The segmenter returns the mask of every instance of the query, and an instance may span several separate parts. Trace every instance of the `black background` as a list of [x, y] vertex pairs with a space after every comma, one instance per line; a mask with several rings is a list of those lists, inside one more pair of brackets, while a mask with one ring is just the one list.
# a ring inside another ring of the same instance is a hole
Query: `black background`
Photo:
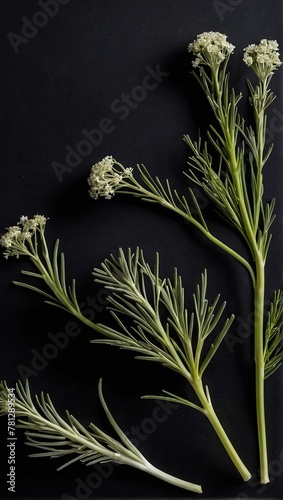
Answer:
[[[51, 247], [58, 236], [66, 258], [68, 279], [75, 277], [81, 303], [95, 297], [102, 309], [100, 318], [106, 321], [105, 298], [90, 274], [110, 253], [117, 254], [118, 248], [141, 247], [152, 264], [156, 250], [160, 252], [162, 276], [169, 276], [176, 265], [183, 278], [189, 305], [204, 266], [208, 269], [209, 295], [212, 299], [218, 291], [227, 302], [227, 313], [235, 312], [236, 319], [231, 330], [232, 343], [224, 342], [206, 375], [215, 407], [225, 428], [247, 466], [256, 476], [258, 468], [255, 420], [252, 339], [248, 329], [252, 318], [252, 295], [249, 277], [237, 262], [216, 248], [189, 225], [158, 207], [119, 194], [110, 201], [89, 199], [86, 181], [91, 165], [107, 155], [112, 155], [126, 166], [144, 163], [153, 175], [169, 179], [179, 192], [185, 193], [188, 182], [182, 173], [189, 152], [181, 137], [187, 132], [197, 139], [198, 127], [204, 134], [211, 118], [208, 106], [192, 75], [187, 46], [201, 32], [210, 30], [223, 32], [237, 48], [231, 60], [231, 82], [245, 94], [241, 106], [245, 114], [247, 106], [246, 78], [253, 78], [242, 62], [242, 48], [263, 38], [276, 39], [282, 47], [282, 7], [279, 1], [225, 0], [221, 1], [165, 0], [87, 0], [56, 3], [58, 12], [42, 17], [39, 13], [47, 2], [11, 1], [1, 4], [1, 193], [0, 228], [15, 225], [21, 215], [43, 214], [49, 218], [46, 234]], [[50, 340], [47, 334], [63, 331], [71, 317], [43, 303], [42, 297], [14, 286], [11, 282], [20, 278], [20, 269], [31, 269], [26, 260], [1, 259], [1, 376], [12, 386], [21, 375], [21, 365], [31, 370], [29, 380], [33, 392], [48, 391], [60, 413], [66, 408], [85, 424], [92, 420], [104, 427], [105, 421], [97, 401], [97, 381], [103, 377], [105, 399], [122, 429], [130, 431], [135, 426], [143, 429], [139, 447], [153, 464], [170, 473], [203, 485], [204, 498], [283, 498], [282, 381], [282, 368], [265, 384], [271, 484], [258, 487], [255, 477], [248, 485], [243, 483], [207, 422], [192, 409], [184, 407], [164, 411], [164, 422], [155, 423], [152, 418], [157, 402], [140, 400], [141, 394], [157, 394], [164, 389], [187, 393], [184, 381], [164, 368], [136, 360], [131, 353], [89, 343], [95, 334], [78, 324], [82, 331], [40, 369], [34, 370], [32, 349], [41, 354]], [[1, 418], [1, 460], [0, 497], [17, 499], [106, 498], [191, 498], [198, 497], [133, 469], [115, 466], [102, 474], [77, 463], [59, 472], [55, 469], [62, 461], [29, 458], [21, 431], [17, 430], [16, 465], [16, 493], [7, 493], [7, 421]], [[267, 272], [267, 300], [275, 288], [282, 286], [282, 115], [282, 68], [273, 78], [272, 87], [278, 97], [269, 110], [268, 141], [276, 144], [265, 173], [265, 197], [277, 197], [276, 214]], [[75, 151], [84, 137], [82, 131], [98, 129], [103, 118], [111, 120], [112, 130], [74, 167], [60, 177], [54, 171], [54, 161], [66, 165], [67, 146]], [[213, 231], [239, 251], [246, 252], [236, 234], [216, 217], [210, 203], [200, 197], [204, 213]], [[135, 89], [149, 72], [148, 67], [165, 73], [156, 88], [141, 94]], [[132, 95], [131, 104], [123, 113], [116, 110], [123, 94]], [[22, 31], [28, 20], [45, 26]], [[12, 38], [24, 35], [30, 38]]]

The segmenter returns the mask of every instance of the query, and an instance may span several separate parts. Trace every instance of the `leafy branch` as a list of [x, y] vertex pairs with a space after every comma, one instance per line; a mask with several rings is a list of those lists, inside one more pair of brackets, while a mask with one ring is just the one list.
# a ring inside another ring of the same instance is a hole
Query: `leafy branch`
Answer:
[[[159, 255], [157, 254], [153, 271], [138, 248], [134, 254], [129, 248], [127, 255], [120, 249], [118, 259], [112, 257], [104, 261], [99, 269], [94, 269], [95, 280], [113, 292], [108, 299], [110, 312], [118, 324], [119, 330], [103, 324], [98, 324], [106, 338], [93, 340], [94, 343], [103, 343], [134, 351], [139, 359], [157, 362], [181, 375], [188, 381], [198, 398], [200, 405], [164, 390], [165, 395], [145, 397], [164, 399], [187, 405], [199, 411], [207, 417], [237, 469], [245, 480], [250, 479], [250, 474], [240, 459], [228, 438], [214, 410], [208, 387], [203, 385], [202, 377], [207, 367], [212, 360], [234, 319], [233, 315], [225, 320], [220, 328], [219, 323], [226, 304], [219, 305], [219, 294], [210, 305], [206, 297], [207, 287], [207, 271], [202, 274], [201, 284], [197, 286], [196, 292], [193, 296], [195, 310], [189, 315], [185, 306], [185, 297], [181, 279], [175, 268], [173, 281], [161, 278], [159, 274]], [[206, 341], [217, 328], [218, 332], [207, 349]], [[132, 323], [129, 328], [123, 318], [131, 319]]]
[[26, 256], [36, 268], [37, 272], [22, 270], [22, 274], [38, 280], [39, 284], [35, 286], [27, 282], [13, 281], [13, 283], [24, 288], [43, 295], [46, 303], [59, 308], [71, 314], [88, 326], [102, 333], [99, 328], [82, 314], [77, 298], [75, 280], [71, 280], [71, 285], [67, 285], [66, 280], [65, 258], [63, 253], [59, 253], [59, 239], [56, 240], [53, 251], [49, 251], [45, 235], [46, 225], [47, 220], [45, 216], [37, 214], [29, 220], [27, 216], [22, 216], [17, 225], [6, 228], [7, 232], [0, 238], [0, 244], [6, 248], [4, 255], [7, 258], [13, 256], [17, 258], [20, 256]]
[[[98, 386], [99, 399], [107, 418], [120, 440], [114, 438], [100, 429], [97, 425], [90, 423], [88, 430], [72, 415], [66, 410], [66, 420], [59, 415], [48, 394], [32, 397], [29, 386], [28, 381], [24, 385], [19, 381], [16, 385], [16, 395], [13, 401], [18, 427], [24, 429], [27, 440], [26, 444], [31, 447], [39, 449], [44, 451], [31, 454], [30, 457], [41, 457], [60, 458], [75, 455], [75, 457], [60, 466], [57, 471], [77, 461], [81, 462], [88, 466], [101, 462], [110, 461], [136, 468], [175, 486], [197, 493], [202, 493], [201, 486], [175, 477], [162, 471], [151, 464], [134, 445], [121, 429], [110, 412], [103, 396], [102, 389], [102, 379]], [[0, 415], [8, 414], [10, 391], [5, 381], [0, 383]]]

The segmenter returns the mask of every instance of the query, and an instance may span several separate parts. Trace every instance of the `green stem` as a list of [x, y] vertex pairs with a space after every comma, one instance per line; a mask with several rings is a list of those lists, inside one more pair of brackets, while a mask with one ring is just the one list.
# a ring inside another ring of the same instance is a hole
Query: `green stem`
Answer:
[[143, 464], [137, 462], [129, 463], [124, 460], [123, 463], [126, 464], [131, 465], [136, 468], [154, 476], [168, 483], [183, 489], [191, 491], [197, 493], [202, 493], [202, 489], [200, 485], [189, 482], [178, 478], [160, 470], [145, 460]]
[[263, 336], [264, 300], [265, 277], [264, 264], [262, 257], [259, 255], [256, 260], [256, 283], [254, 291], [254, 339], [255, 361], [256, 404], [257, 416], [258, 438], [260, 461], [260, 471], [261, 483], [265, 484], [269, 482], [267, 445], [266, 432], [265, 415], [264, 378], [264, 355]]
[[246, 208], [243, 202], [243, 197], [240, 196], [241, 188], [238, 175], [236, 173], [234, 180], [237, 191], [239, 194], [239, 204], [246, 233], [255, 261], [255, 280], [253, 284], [254, 290], [254, 339], [255, 361], [256, 406], [257, 424], [260, 465], [260, 471], [261, 483], [265, 484], [269, 482], [268, 471], [267, 440], [266, 435], [265, 412], [264, 383], [264, 358], [263, 335], [264, 304], [265, 268], [263, 258], [257, 244], [255, 235], [248, 216]]
[[[263, 159], [264, 127], [264, 121], [263, 108], [258, 115], [257, 126], [257, 142], [258, 154], [257, 163], [258, 171], [256, 189], [256, 203], [253, 224], [249, 217], [244, 195], [240, 170], [236, 156], [236, 149], [235, 134], [234, 130], [230, 130], [225, 116], [223, 112], [221, 96], [218, 92], [218, 104], [221, 118], [220, 121], [227, 146], [227, 152], [231, 168], [231, 173], [236, 191], [238, 195], [239, 205], [246, 235], [250, 245], [251, 251], [255, 261], [256, 271], [254, 283], [254, 339], [255, 361], [256, 397], [256, 406], [257, 420], [258, 440], [260, 460], [260, 471], [261, 483], [265, 484], [269, 482], [265, 415], [264, 382], [264, 358], [263, 335], [264, 301], [265, 273], [264, 262], [256, 240], [260, 211], [262, 195], [262, 176], [261, 172]], [[262, 93], [266, 92], [265, 86]]]
[[155, 195], [150, 191], [144, 188], [137, 182], [134, 184], [128, 184], [129, 191], [122, 191], [127, 193], [133, 194], [133, 190], [137, 192], [139, 196], [143, 197], [144, 192], [145, 200], [149, 200], [155, 202], [180, 215], [191, 223], [199, 229], [207, 238], [224, 251], [229, 254], [243, 265], [248, 271], [254, 284], [254, 272], [252, 267], [247, 260], [234, 250], [216, 237], [211, 233], [197, 220], [191, 215], [190, 215], [160, 196]]
[[242, 477], [244, 481], [248, 481], [252, 477], [249, 471], [240, 458], [234, 447], [229, 439], [216, 414], [212, 405], [207, 388], [207, 394], [204, 390], [202, 380], [199, 378], [194, 380], [193, 385], [195, 391], [204, 409], [204, 413], [210, 422], [217, 435], [229, 456], [235, 466]]
[[160, 203], [166, 207], [177, 213], [189, 221], [199, 229], [206, 237], [220, 248], [240, 262], [248, 271], [253, 281], [254, 278], [254, 272], [248, 261], [230, 247], [216, 237], [202, 226], [202, 224], [192, 217], [187, 214], [182, 210], [177, 207], [175, 207], [165, 200]]
[[[266, 435], [265, 412], [264, 383], [264, 360], [263, 333], [265, 280], [265, 268], [263, 258], [256, 241], [256, 235], [250, 221], [244, 201], [244, 197], [242, 193], [242, 186], [240, 180], [238, 171], [234, 169], [233, 174], [234, 184], [239, 197], [239, 205], [245, 230], [255, 262], [256, 269], [254, 285], [254, 339], [255, 361], [256, 404], [258, 439], [260, 462], [260, 471], [261, 483], [265, 484], [269, 482], [268, 471], [267, 440]], [[259, 182], [262, 182], [259, 175]]]

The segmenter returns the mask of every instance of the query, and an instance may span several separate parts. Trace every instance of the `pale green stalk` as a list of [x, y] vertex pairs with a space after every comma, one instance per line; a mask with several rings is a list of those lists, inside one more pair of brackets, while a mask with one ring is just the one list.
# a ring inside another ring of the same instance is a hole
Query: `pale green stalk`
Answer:
[[243, 192], [241, 165], [238, 163], [236, 153], [238, 145], [235, 139], [236, 127], [236, 123], [229, 123], [229, 115], [224, 113], [223, 106], [223, 94], [219, 87], [219, 81], [218, 74], [213, 73], [214, 93], [215, 99], [217, 103], [217, 107], [213, 108], [220, 124], [225, 142], [228, 163], [238, 199], [238, 204], [242, 218], [244, 231], [251, 250], [252, 259], [255, 263], [255, 279], [253, 283], [254, 289], [254, 337], [256, 398], [258, 437], [260, 460], [260, 471], [261, 483], [265, 484], [269, 482], [266, 428], [265, 419], [264, 388], [264, 351], [263, 347], [264, 327], [265, 274], [265, 264], [261, 248], [259, 247], [257, 239], [259, 227], [259, 219], [263, 193], [262, 180], [263, 155], [265, 140], [264, 119], [264, 111], [266, 103], [267, 89], [265, 84], [261, 94], [260, 109], [255, 111], [256, 135], [256, 142], [258, 155], [257, 160], [257, 168], [255, 200], [255, 211], [252, 224], [249, 215], [249, 210], [246, 204], [245, 196]]

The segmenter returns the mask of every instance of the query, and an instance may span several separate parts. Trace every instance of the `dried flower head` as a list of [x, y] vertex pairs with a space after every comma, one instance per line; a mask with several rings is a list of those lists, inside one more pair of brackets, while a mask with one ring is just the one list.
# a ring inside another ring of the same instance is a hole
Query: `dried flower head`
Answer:
[[195, 68], [201, 65], [207, 65], [213, 67], [217, 67], [228, 57], [233, 53], [235, 46], [227, 42], [227, 36], [218, 32], [205, 32], [196, 36], [198, 38], [188, 45], [188, 51], [193, 53], [196, 57], [192, 64]]
[[244, 55], [243, 59], [246, 65], [251, 67], [257, 75], [260, 80], [265, 80], [268, 76], [273, 74], [275, 70], [279, 68], [282, 64], [279, 57], [278, 45], [277, 41], [273, 40], [262, 39], [258, 45], [252, 44], [244, 49]]
[[[92, 166], [90, 174], [88, 178], [88, 183], [90, 187], [89, 193], [92, 198], [97, 199], [100, 195], [110, 200], [114, 195], [116, 190], [124, 185], [123, 179], [128, 178], [132, 176], [132, 168], [125, 168], [119, 163], [114, 160], [112, 156], [107, 156], [100, 161]], [[115, 168], [116, 164], [119, 168]]]
[[25, 243], [29, 242], [31, 245], [31, 239], [34, 234], [37, 230], [44, 231], [46, 222], [46, 216], [36, 214], [33, 218], [30, 219], [26, 216], [21, 216], [20, 220], [16, 226], [7, 227], [7, 232], [1, 236], [0, 241], [0, 245], [7, 249], [4, 253], [5, 259], [12, 255], [19, 259], [19, 255], [29, 253]]

